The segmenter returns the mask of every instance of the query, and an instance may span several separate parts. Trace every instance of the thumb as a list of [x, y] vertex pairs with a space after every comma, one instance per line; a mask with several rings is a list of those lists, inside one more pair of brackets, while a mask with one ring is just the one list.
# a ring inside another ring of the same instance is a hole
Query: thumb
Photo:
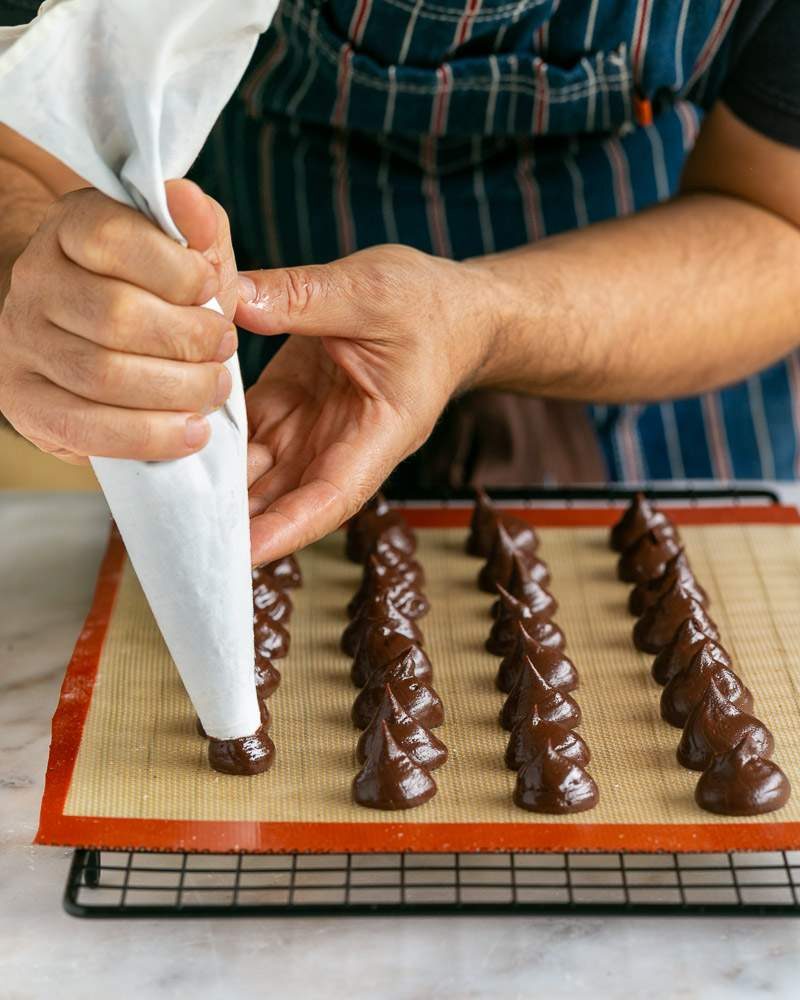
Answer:
[[329, 264], [239, 272], [239, 299], [235, 315], [235, 323], [255, 333], [270, 335], [287, 332], [314, 337], [336, 336], [346, 338], [364, 335], [361, 307], [358, 302], [356, 269], [344, 259]]
[[175, 224], [187, 241], [189, 247], [205, 253], [214, 245], [217, 234], [217, 217], [212, 203], [199, 186], [188, 179], [169, 180], [165, 186], [168, 209]]

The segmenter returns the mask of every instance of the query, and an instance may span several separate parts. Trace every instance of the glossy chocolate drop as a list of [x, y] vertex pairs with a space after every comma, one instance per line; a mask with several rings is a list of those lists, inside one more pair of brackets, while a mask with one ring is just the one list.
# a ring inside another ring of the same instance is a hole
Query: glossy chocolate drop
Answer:
[[378, 493], [348, 522], [346, 533], [346, 555], [349, 560], [358, 563], [364, 563], [376, 541], [380, 536], [395, 548], [408, 555], [412, 555], [416, 547], [416, 540], [413, 532], [402, 513], [390, 507], [382, 494]]
[[502, 521], [514, 544], [533, 553], [538, 546], [538, 541], [534, 528], [525, 521], [515, 516], [498, 512], [483, 489], [477, 489], [476, 500], [472, 515], [469, 534], [466, 545], [467, 554], [484, 558], [489, 558], [498, 520]]
[[708, 644], [703, 644], [693, 658], [688, 667], [672, 679], [662, 691], [660, 706], [662, 718], [671, 725], [682, 729], [692, 711], [702, 698], [712, 678], [721, 696], [745, 712], [751, 712], [753, 706], [752, 695], [732, 669], [720, 664]]
[[653, 507], [643, 494], [637, 493], [632, 499], [629, 505], [618, 522], [612, 527], [609, 540], [611, 549], [618, 552], [623, 552], [637, 541], [651, 528], [658, 527], [667, 535], [670, 531], [677, 536], [677, 531], [667, 516]]
[[429, 609], [429, 604], [425, 596], [414, 583], [410, 581], [399, 572], [383, 564], [375, 555], [371, 555], [366, 564], [363, 578], [358, 590], [347, 606], [348, 616], [352, 619], [359, 616], [375, 595], [385, 593], [398, 612], [405, 617], [413, 620], [425, 615]]
[[356, 749], [356, 760], [362, 765], [367, 759], [379, 756], [383, 740], [382, 725], [386, 724], [393, 739], [415, 764], [421, 765], [430, 771], [442, 766], [446, 762], [448, 755], [447, 748], [435, 735], [420, 724], [402, 708], [393, 693], [390, 685], [386, 684], [378, 707], [372, 720], [359, 739]]
[[[517, 600], [525, 604], [536, 618], [543, 620], [551, 618], [558, 608], [558, 604], [556, 600], [543, 584], [531, 577], [526, 576], [527, 569], [519, 554], [515, 554], [512, 560], [512, 572], [508, 592]], [[498, 598], [491, 607], [491, 616], [497, 620], [502, 611], [502, 601]]]
[[302, 572], [295, 555], [287, 555], [275, 561], [253, 568], [253, 581], [255, 585], [265, 582], [278, 589], [290, 589], [302, 586]]
[[272, 621], [269, 617], [262, 617], [257, 613], [254, 617], [254, 637], [256, 653], [261, 656], [272, 659], [278, 659], [286, 656], [290, 648], [290, 636], [288, 630], [279, 622]]
[[405, 636], [416, 644], [423, 645], [423, 637], [418, 625], [412, 620], [402, 615], [394, 605], [386, 592], [380, 592], [371, 596], [362, 607], [360, 614], [349, 623], [342, 634], [341, 648], [344, 653], [350, 656], [355, 656], [364, 637], [375, 625], [390, 627], [396, 632]]
[[515, 572], [516, 561], [517, 588], [521, 588], [529, 580], [546, 585], [550, 580], [549, 567], [531, 551], [523, 549], [517, 546], [504, 526], [503, 522], [499, 519], [495, 532], [488, 560], [478, 574], [478, 588], [487, 593], [495, 594], [497, 584], [501, 584], [513, 593], [512, 582]]
[[581, 722], [581, 712], [579, 706], [569, 694], [559, 692], [548, 684], [536, 668], [530, 658], [526, 656], [514, 687], [508, 695], [500, 713], [500, 723], [504, 729], [511, 731], [520, 718], [530, 716], [535, 705], [540, 717], [545, 721], [557, 723], [567, 728], [573, 728]]
[[517, 641], [518, 623], [522, 621], [527, 632], [540, 643], [549, 647], [563, 649], [567, 642], [561, 629], [547, 618], [535, 614], [527, 605], [513, 597], [503, 587], [497, 585], [500, 603], [500, 612], [495, 619], [485, 646], [487, 650], [494, 655], [503, 657], [512, 652]]
[[706, 592], [696, 579], [690, 567], [684, 551], [682, 550], [669, 561], [663, 574], [654, 580], [636, 585], [630, 593], [628, 607], [631, 614], [639, 617], [649, 608], [658, 602], [659, 598], [676, 583], [680, 584], [686, 591], [690, 592], [697, 602], [708, 609], [710, 601]]
[[367, 758], [353, 783], [353, 799], [358, 805], [383, 810], [409, 809], [420, 805], [432, 798], [437, 789], [434, 780], [426, 769], [413, 762], [394, 740], [385, 721], [381, 725], [381, 738], [377, 748], [373, 748], [373, 754]]
[[253, 590], [254, 615], [288, 625], [293, 609], [293, 604], [288, 594], [282, 590], [276, 588], [266, 582], [260, 582]]
[[703, 606], [697, 602], [693, 594], [676, 581], [642, 616], [633, 627], [633, 641], [636, 648], [644, 652], [659, 653], [670, 643], [683, 623], [689, 618], [694, 618], [702, 624], [703, 631], [716, 639], [720, 638], [718, 630]]
[[555, 752], [584, 768], [589, 763], [591, 755], [588, 746], [578, 734], [557, 723], [545, 721], [540, 716], [536, 705], [530, 714], [519, 718], [511, 731], [505, 754], [505, 762], [508, 769], [517, 771], [539, 754], [549, 740]]
[[429, 658], [421, 647], [413, 643], [405, 636], [383, 627], [377, 627], [370, 631], [361, 643], [351, 668], [351, 680], [356, 687], [363, 687], [374, 672], [407, 653], [411, 654], [414, 664], [414, 673], [417, 679], [427, 682], [432, 681], [432, 670]]
[[385, 685], [389, 683], [395, 697], [404, 710], [427, 729], [436, 729], [444, 720], [444, 710], [441, 700], [433, 687], [415, 677], [415, 664], [413, 656], [406, 653], [373, 673], [355, 700], [352, 711], [352, 719], [357, 728], [364, 729], [369, 725], [383, 697]]
[[255, 734], [237, 739], [220, 740], [212, 738], [208, 740], [208, 758], [211, 768], [223, 774], [252, 776], [266, 771], [274, 764], [275, 748], [263, 725]]
[[368, 554], [367, 560], [374, 559], [379, 563], [403, 578], [418, 589], [424, 588], [425, 580], [425, 573], [419, 561], [413, 556], [395, 548], [387, 538], [381, 533], [377, 537]]
[[519, 770], [513, 797], [516, 805], [527, 810], [547, 814], [565, 814], [585, 811], [596, 806], [599, 800], [599, 793], [595, 782], [581, 766], [560, 755], [548, 741], [536, 756]]
[[772, 734], [760, 720], [736, 707], [722, 695], [712, 677], [704, 694], [687, 719], [677, 751], [677, 758], [680, 764], [689, 769], [703, 771], [711, 762], [714, 755], [733, 749], [746, 737], [750, 738], [760, 756], [769, 757], [775, 748]]
[[517, 638], [514, 648], [501, 662], [496, 679], [496, 685], [499, 690], [507, 694], [513, 689], [523, 665], [525, 657], [529, 657], [538, 671], [549, 685], [563, 692], [573, 691], [578, 685], [578, 675], [573, 663], [560, 649], [545, 646], [528, 633], [523, 622], [519, 621], [517, 625]]
[[[675, 676], [687, 667], [696, 653], [707, 641], [712, 640], [712, 653], [717, 661], [726, 666], [731, 666], [732, 662], [728, 652], [704, 629], [708, 628], [708, 620], [702, 621], [695, 618], [687, 618], [680, 626], [669, 643], [658, 653], [653, 662], [651, 672], [657, 683], [665, 685]], [[716, 627], [710, 629], [714, 635], [718, 635]]]
[[256, 650], [255, 659], [255, 678], [257, 692], [261, 698], [269, 698], [277, 689], [281, 681], [281, 674], [268, 657], [262, 655], [259, 650]]
[[735, 748], [715, 756], [698, 781], [695, 793], [695, 800], [700, 807], [715, 814], [737, 816], [752, 816], [774, 811], [783, 807], [790, 800], [791, 786], [789, 780], [777, 764], [762, 757], [753, 741], [746, 736]]
[[657, 527], [647, 532], [636, 542], [624, 550], [618, 562], [617, 573], [620, 580], [635, 584], [648, 582], [661, 576], [664, 572], [668, 563], [680, 550], [679, 544], [674, 534], [665, 534]]

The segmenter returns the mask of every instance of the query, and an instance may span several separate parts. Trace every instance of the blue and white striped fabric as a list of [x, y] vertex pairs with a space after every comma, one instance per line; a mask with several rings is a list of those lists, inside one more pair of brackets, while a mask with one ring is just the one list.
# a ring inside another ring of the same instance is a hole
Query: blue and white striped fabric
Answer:
[[[703, 112], [714, 101], [724, 81], [733, 25], [744, 13], [735, 0], [361, 0], [284, 0], [236, 95], [222, 115], [194, 174], [230, 211], [240, 266], [248, 268], [324, 262], [377, 243], [400, 242], [456, 259], [507, 249], [556, 233], [636, 211], [674, 194]], [[610, 479], [715, 478], [795, 478], [798, 466], [797, 433], [800, 423], [800, 367], [795, 354], [768, 370], [721, 392], [657, 405], [591, 407]], [[275, 344], [244, 333], [240, 352], [248, 380], [256, 379]], [[653, 104], [652, 124], [639, 113], [644, 98]]]

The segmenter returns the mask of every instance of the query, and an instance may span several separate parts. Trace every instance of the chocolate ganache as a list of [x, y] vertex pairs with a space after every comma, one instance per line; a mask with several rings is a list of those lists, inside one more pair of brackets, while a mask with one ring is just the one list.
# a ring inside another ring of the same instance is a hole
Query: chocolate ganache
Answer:
[[677, 534], [673, 524], [662, 512], [655, 509], [642, 493], [638, 493], [632, 499], [629, 505], [618, 522], [612, 527], [609, 540], [610, 546], [614, 551], [623, 552], [637, 541], [649, 530], [653, 528], [658, 528], [665, 533], [673, 532]]
[[254, 614], [255, 615], [288, 625], [293, 609], [293, 604], [288, 594], [282, 590], [276, 588], [264, 581], [254, 587], [253, 592]]
[[750, 712], [753, 706], [752, 695], [732, 669], [720, 664], [709, 646], [705, 643], [693, 657], [688, 667], [672, 678], [662, 691], [660, 706], [662, 718], [676, 728], [683, 728], [691, 712], [704, 695], [709, 683], [713, 679], [721, 696], [737, 706], [741, 711]]
[[258, 612], [254, 617], [254, 637], [256, 653], [267, 658], [278, 659], [287, 656], [290, 648], [290, 636], [288, 630], [279, 622], [272, 621], [269, 617], [262, 617]]
[[548, 565], [531, 551], [518, 547], [504, 527], [501, 521], [498, 521], [489, 557], [478, 575], [478, 588], [486, 593], [495, 594], [498, 582], [509, 590], [515, 569], [515, 556], [518, 562], [517, 571], [520, 585], [530, 580], [546, 585], [551, 580]]
[[469, 555], [487, 558], [490, 553], [498, 521], [502, 521], [504, 527], [516, 546], [524, 548], [533, 553], [538, 546], [538, 539], [534, 528], [519, 517], [498, 512], [483, 489], [477, 489], [476, 500], [472, 515], [469, 534], [466, 545], [466, 550]]
[[527, 632], [541, 644], [549, 647], [563, 649], [567, 643], [562, 631], [556, 624], [535, 614], [527, 605], [510, 595], [502, 586], [498, 585], [497, 589], [501, 603], [500, 612], [495, 619], [485, 646], [488, 652], [501, 657], [508, 655], [516, 645], [519, 621], [523, 623]]
[[255, 585], [264, 582], [277, 589], [290, 589], [302, 586], [302, 572], [295, 555], [288, 555], [253, 569], [253, 580]]
[[365, 561], [377, 539], [381, 537], [396, 549], [408, 555], [412, 555], [416, 547], [416, 540], [413, 532], [402, 513], [391, 508], [382, 494], [378, 492], [348, 523], [346, 537], [346, 555], [349, 560], [358, 563]]
[[672, 535], [663, 535], [656, 529], [647, 532], [632, 545], [625, 549], [618, 561], [617, 574], [620, 580], [634, 584], [644, 583], [657, 578], [663, 574], [669, 561], [680, 551], [679, 541]]
[[364, 729], [369, 725], [383, 697], [385, 685], [389, 684], [397, 701], [408, 714], [427, 729], [437, 728], [444, 720], [444, 709], [440, 698], [434, 688], [415, 677], [415, 664], [413, 656], [406, 653], [374, 672], [356, 698], [352, 710], [352, 719], [357, 728]]
[[447, 760], [448, 752], [441, 740], [419, 723], [404, 710], [394, 695], [390, 685], [385, 684], [381, 700], [371, 722], [359, 739], [356, 749], [356, 760], [362, 765], [367, 759], [379, 757], [383, 740], [382, 725], [386, 724], [393, 739], [415, 764], [421, 765], [430, 771], [442, 766]]
[[633, 626], [633, 641], [636, 648], [644, 652], [658, 653], [669, 644], [685, 620], [695, 618], [701, 623], [704, 631], [715, 638], [719, 637], [718, 630], [703, 606], [697, 602], [692, 592], [688, 591], [676, 581], [642, 616]]
[[387, 568], [393, 571], [418, 589], [422, 588], [425, 583], [425, 575], [423, 567], [415, 557], [396, 548], [392, 545], [390, 540], [381, 533], [376, 539], [367, 556], [367, 560], [374, 559]]
[[548, 684], [564, 693], [573, 690], [578, 686], [578, 675], [573, 663], [560, 649], [543, 645], [528, 633], [523, 622], [518, 620], [516, 642], [514, 648], [501, 662], [496, 679], [496, 685], [499, 690], [507, 694], [512, 690], [518, 678], [526, 657], [530, 658], [536, 668]]
[[427, 770], [414, 762], [398, 745], [391, 735], [386, 721], [381, 721], [381, 741], [364, 763], [353, 783], [353, 798], [356, 803], [365, 807], [386, 810], [408, 809], [422, 804], [432, 798], [436, 791], [436, 784]]
[[266, 727], [262, 725], [257, 732], [252, 735], [236, 739], [219, 740], [212, 738], [208, 740], [208, 758], [211, 767], [218, 772], [231, 775], [255, 775], [266, 771], [273, 765], [275, 754], [275, 746], [266, 731]]
[[358, 616], [373, 597], [377, 594], [386, 593], [393, 605], [405, 618], [416, 619], [425, 615], [429, 609], [429, 604], [425, 596], [414, 581], [406, 578], [400, 571], [381, 562], [373, 553], [367, 561], [361, 583], [356, 593], [347, 606], [347, 613], [351, 619]]
[[714, 755], [733, 749], [746, 736], [750, 737], [760, 756], [769, 757], [775, 748], [772, 733], [760, 720], [736, 707], [722, 695], [712, 677], [704, 694], [687, 719], [677, 751], [677, 758], [680, 764], [689, 769], [703, 771], [711, 762]]
[[672, 639], [656, 656], [653, 662], [651, 672], [655, 681], [664, 686], [675, 676], [687, 667], [698, 650], [706, 643], [711, 641], [711, 653], [720, 664], [731, 667], [732, 663], [730, 656], [714, 637], [718, 635], [716, 627], [711, 629], [711, 635], [705, 630], [709, 624], [694, 618], [687, 618], [679, 627]]
[[639, 617], [650, 607], [655, 604], [664, 593], [677, 583], [692, 594], [697, 602], [707, 608], [710, 603], [707, 593], [694, 576], [683, 549], [669, 561], [662, 575], [651, 581], [635, 585], [630, 594], [628, 605], [630, 613]]
[[[547, 620], [556, 612], [558, 605], [557, 601], [544, 585], [525, 575], [525, 568], [522, 558], [516, 553], [512, 561], [513, 568], [508, 590], [511, 596], [525, 604], [536, 617], [542, 620]], [[502, 604], [499, 598], [492, 605], [491, 614], [494, 619], [500, 616], [502, 609]]]
[[584, 767], [590, 762], [590, 752], [588, 746], [578, 734], [557, 723], [541, 719], [538, 708], [534, 705], [532, 712], [519, 718], [511, 731], [505, 754], [505, 762], [508, 769], [517, 771], [539, 754], [549, 740], [554, 750], [567, 759]]
[[569, 694], [560, 692], [547, 683], [538, 671], [529, 657], [525, 657], [519, 675], [500, 712], [500, 723], [505, 730], [511, 731], [520, 718], [530, 716], [535, 705], [542, 720], [557, 723], [567, 728], [572, 728], [580, 724], [581, 718], [580, 708]]
[[782, 808], [790, 799], [791, 789], [789, 780], [777, 764], [760, 756], [757, 745], [746, 736], [736, 747], [714, 757], [699, 779], [695, 793], [695, 800], [700, 807], [710, 812], [723, 815], [742, 816], [758, 815]]
[[256, 650], [255, 659], [255, 679], [257, 692], [260, 697], [265, 699], [271, 696], [277, 689], [281, 681], [281, 674], [269, 658], [261, 654], [260, 651]]
[[363, 605], [359, 615], [350, 622], [343, 632], [341, 643], [342, 652], [350, 656], [355, 656], [361, 643], [372, 628], [377, 625], [392, 628], [395, 632], [405, 636], [414, 643], [423, 645], [423, 637], [419, 628], [413, 620], [406, 617], [397, 609], [386, 592], [378, 592], [370, 597]]
[[563, 814], [585, 811], [596, 806], [599, 800], [599, 793], [595, 782], [582, 767], [559, 754], [549, 740], [536, 756], [519, 770], [514, 791], [514, 804], [527, 810], [547, 814]]
[[356, 687], [363, 687], [367, 682], [374, 671], [386, 665], [393, 660], [410, 652], [414, 665], [414, 673], [417, 679], [427, 682], [432, 680], [432, 670], [429, 658], [423, 649], [403, 635], [379, 626], [369, 632], [360, 645], [351, 667], [351, 680]]

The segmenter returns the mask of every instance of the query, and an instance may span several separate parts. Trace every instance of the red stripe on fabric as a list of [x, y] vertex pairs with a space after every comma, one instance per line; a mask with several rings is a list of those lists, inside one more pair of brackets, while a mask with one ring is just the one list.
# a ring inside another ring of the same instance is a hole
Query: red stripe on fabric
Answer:
[[611, 163], [615, 195], [618, 211], [618, 215], [623, 216], [631, 213], [634, 209], [627, 159], [618, 140], [612, 139], [605, 144]]
[[726, 0], [717, 18], [714, 26], [704, 45], [692, 71], [683, 89], [687, 90], [702, 74], [710, 63], [722, 39], [732, 17], [738, 8], [741, 0]]
[[363, 35], [371, 8], [372, 4], [372, 0], [359, 0], [354, 11], [351, 23], [349, 34], [355, 44], [360, 44], [363, 39]]
[[535, 70], [537, 82], [536, 94], [535, 98], [536, 104], [534, 134], [539, 135], [543, 134], [545, 130], [548, 113], [548, 106], [549, 90], [546, 66], [543, 60], [537, 57], [535, 61]]
[[342, 47], [337, 78], [337, 95], [332, 117], [332, 124], [341, 126], [346, 122], [349, 103], [352, 61], [353, 57], [353, 48], [348, 44]]
[[520, 158], [515, 173], [522, 198], [524, 219], [529, 242], [534, 242], [541, 239], [544, 235], [544, 228], [541, 216], [541, 208], [538, 187], [532, 177], [532, 160], [529, 153], [525, 153]]
[[644, 42], [646, 35], [646, 29], [648, 22], [649, 0], [640, 0], [637, 4], [634, 32], [634, 45], [632, 57], [632, 61], [634, 73], [634, 79], [638, 82], [641, 78], [641, 64], [644, 48]]
[[423, 184], [431, 243], [435, 254], [444, 257], [451, 257], [452, 253], [445, 211], [437, 175], [437, 139], [446, 129], [449, 110], [450, 93], [452, 86], [452, 70], [448, 63], [437, 69], [437, 90], [435, 95], [431, 114], [430, 133], [425, 139], [423, 145], [424, 176]]
[[701, 398], [701, 403], [704, 420], [706, 427], [706, 438], [710, 447], [713, 469], [713, 477], [721, 479], [729, 479], [733, 478], [733, 472], [724, 424], [724, 420], [720, 411], [720, 402], [717, 394], [707, 394]]
[[243, 90], [243, 98], [246, 104], [250, 104], [254, 101], [256, 93], [274, 67], [282, 60], [287, 51], [288, 47], [284, 38], [280, 37], [272, 51], [254, 73]]
[[482, 0], [468, 0], [467, 6], [458, 23], [453, 43], [453, 48], [456, 48], [466, 42], [470, 36], [474, 17], [480, 9], [482, 4]]

